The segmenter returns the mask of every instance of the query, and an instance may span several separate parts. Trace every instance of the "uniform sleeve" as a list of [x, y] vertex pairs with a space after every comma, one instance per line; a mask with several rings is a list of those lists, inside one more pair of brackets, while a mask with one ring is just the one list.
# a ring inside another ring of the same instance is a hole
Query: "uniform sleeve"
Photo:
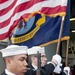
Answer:
[[52, 63], [48, 63], [50, 64], [47, 64], [43, 67], [41, 69], [41, 75], [52, 75], [55, 68], [55, 65]]

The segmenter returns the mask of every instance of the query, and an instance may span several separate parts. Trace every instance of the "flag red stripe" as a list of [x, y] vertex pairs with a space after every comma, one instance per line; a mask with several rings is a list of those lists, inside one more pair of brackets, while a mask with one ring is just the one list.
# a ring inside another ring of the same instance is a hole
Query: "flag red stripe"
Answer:
[[9, 22], [10, 24], [11, 16], [10, 18], [5, 20], [5, 21], [0, 23], [0, 28], [2, 28], [8, 26]]
[[[48, 7], [50, 8], [46, 7], [42, 8], [42, 10], [40, 10], [40, 12], [48, 15], [53, 14], [61, 13], [62, 12], [66, 12], [66, 6], [60, 7], [62, 6], [58, 6], [54, 8], [52, 8]], [[47, 13], [47, 11], [48, 11], [48, 12]]]
[[5, 2], [9, 0], [0, 0], [0, 4], [4, 3]]
[[2, 10], [0, 10], [0, 16], [1, 16], [5, 14], [9, 12], [7, 11], [9, 11], [13, 8], [17, 1], [18, 0], [15, 0], [10, 6]]

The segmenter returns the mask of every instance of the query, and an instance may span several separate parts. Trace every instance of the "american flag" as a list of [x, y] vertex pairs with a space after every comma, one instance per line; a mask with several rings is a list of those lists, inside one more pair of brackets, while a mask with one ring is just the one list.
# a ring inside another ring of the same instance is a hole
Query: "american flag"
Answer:
[[51, 16], [54, 17], [58, 15], [62, 16], [66, 14], [67, 0], [0, 0], [0, 40], [2, 40], [6, 38], [11, 34], [12, 30], [16, 27], [18, 23], [21, 19], [25, 18], [25, 20], [27, 20], [33, 16], [34, 15], [38, 13], [45, 15]]

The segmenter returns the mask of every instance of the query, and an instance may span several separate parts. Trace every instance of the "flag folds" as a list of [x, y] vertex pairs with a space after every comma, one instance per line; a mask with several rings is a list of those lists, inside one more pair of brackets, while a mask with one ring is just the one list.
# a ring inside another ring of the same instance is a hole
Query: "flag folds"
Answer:
[[[49, 16], [43, 17], [39, 14], [37, 14], [37, 15], [32, 17], [27, 23], [24, 23], [23, 19], [21, 22], [23, 23], [20, 24], [19, 22], [19, 26], [17, 26], [12, 34], [13, 34], [11, 37], [11, 44], [23, 45], [27, 45], [29, 47], [40, 45], [43, 46], [49, 45], [48, 44], [57, 42], [59, 34], [61, 22], [62, 17], [58, 16], [57, 16], [54, 18], [51, 17], [51, 19]], [[69, 24], [70, 26], [69, 21], [67, 18], [69, 17], [67, 15], [67, 17], [64, 24], [62, 36], [61, 40], [65, 40], [69, 39], [69, 29], [70, 27]]]
[[67, 3], [67, 0], [0, 0], [0, 40], [2, 40], [8, 37], [11, 33], [14, 28], [18, 25], [19, 21], [23, 19], [24, 18], [27, 22], [28, 20], [29, 19], [34, 15], [38, 13], [40, 13], [40, 14], [49, 16], [54, 17], [58, 15], [62, 16], [65, 15]]
[[[45, 46], [51, 43], [53, 43], [58, 42], [59, 32], [60, 32], [60, 28], [62, 17], [61, 16], [51, 17], [47, 16], [43, 16], [40, 14], [36, 14], [38, 15], [31, 17], [33, 18], [30, 18], [28, 22], [24, 22], [26, 21], [23, 19], [19, 22], [21, 23], [18, 23], [18, 26], [17, 26], [12, 34], [11, 39], [11, 44], [23, 45], [27, 45], [29, 47], [40, 45], [41, 46]], [[69, 6], [70, 2], [69, 1], [71, 0], [68, 0], [68, 5], [66, 13], [67, 13], [65, 17], [63, 30], [61, 40], [67, 40], [71, 37], [69, 37], [70, 33], [70, 4]]]

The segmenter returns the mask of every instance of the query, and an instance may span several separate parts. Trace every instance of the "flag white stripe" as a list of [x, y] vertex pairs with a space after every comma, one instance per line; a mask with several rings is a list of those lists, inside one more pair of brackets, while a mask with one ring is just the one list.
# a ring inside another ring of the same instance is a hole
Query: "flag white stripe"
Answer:
[[0, 10], [2, 10], [10, 6], [14, 1], [15, 0], [9, 0], [1, 4], [0, 5]]
[[[44, 1], [44, 3], [42, 2], [38, 4], [41, 5], [42, 3], [42, 7], [43, 7], [47, 6], [45, 7], [55, 7], [59, 5], [63, 6], [67, 6], [67, 0], [55, 0], [57, 1], [53, 0], [47, 0], [49, 1]], [[45, 6], [43, 5], [45, 4]]]

